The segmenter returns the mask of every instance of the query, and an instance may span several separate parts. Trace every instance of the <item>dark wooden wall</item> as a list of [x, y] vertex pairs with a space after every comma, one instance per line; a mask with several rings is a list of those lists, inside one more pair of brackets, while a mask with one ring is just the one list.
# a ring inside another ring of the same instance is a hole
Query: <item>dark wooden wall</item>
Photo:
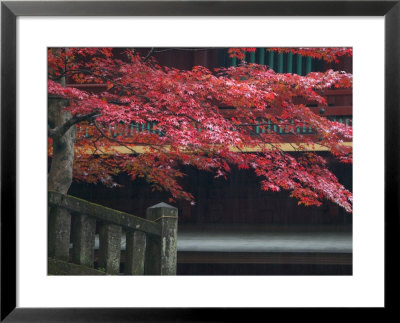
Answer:
[[[124, 187], [111, 189], [100, 185], [73, 183], [68, 194], [76, 196], [123, 211], [139, 216], [144, 216], [146, 208], [162, 201], [179, 207], [179, 224], [258, 224], [273, 225], [277, 224], [292, 225], [320, 225], [324, 224], [345, 225], [352, 223], [352, 216], [333, 203], [325, 202], [321, 207], [311, 207], [299, 206], [296, 199], [290, 198], [288, 192], [266, 192], [261, 190], [260, 179], [251, 170], [238, 170], [234, 168], [227, 179], [217, 178], [211, 173], [188, 167], [184, 169], [187, 175], [182, 182], [183, 187], [194, 195], [196, 204], [194, 206], [185, 201], [168, 202], [170, 195], [165, 192], [152, 192], [150, 185], [141, 179], [133, 181], [127, 176], [122, 175], [117, 179]], [[334, 170], [339, 179], [348, 189], [352, 190], [352, 165], [342, 165], [332, 164], [331, 168]]]
[[[154, 57], [159, 65], [186, 70], [191, 69], [193, 66], [200, 65], [212, 70], [217, 67], [227, 67], [231, 65], [231, 61], [228, 55], [228, 48], [186, 48], [180, 47], [178, 48], [154, 48], [151, 56]], [[339, 62], [327, 62], [315, 59], [313, 61], [313, 71], [325, 71], [330, 69], [352, 73], [352, 57], [339, 57]], [[135, 50], [145, 57], [149, 52], [151, 48], [136, 48]], [[303, 64], [305, 64], [305, 60], [303, 58]], [[296, 70], [296, 66], [294, 66], [294, 71]], [[296, 65], [295, 59], [293, 64]]]

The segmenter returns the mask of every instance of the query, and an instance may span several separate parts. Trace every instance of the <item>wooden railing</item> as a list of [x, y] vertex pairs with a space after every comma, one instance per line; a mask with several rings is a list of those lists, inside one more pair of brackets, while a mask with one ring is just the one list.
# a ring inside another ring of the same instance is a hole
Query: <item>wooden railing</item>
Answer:
[[[293, 73], [301, 75], [306, 75], [311, 72], [316, 71], [320, 71], [322, 64], [320, 60], [309, 57], [291, 53], [279, 53], [272, 51], [266, 51], [265, 48], [257, 48], [255, 52], [244, 53], [245, 56], [243, 60], [249, 63], [256, 63], [262, 65], [267, 65], [277, 73]], [[228, 58], [229, 66], [237, 66], [240, 61], [235, 57], [231, 57], [233, 58]]]
[[[309, 108], [315, 113], [325, 117], [332, 121], [342, 123], [348, 126], [352, 126], [352, 88], [334, 89], [325, 90], [323, 94], [327, 99], [328, 106], [320, 106], [317, 104], [309, 104]], [[254, 134], [274, 132], [280, 134], [285, 134], [300, 133], [303, 135], [312, 135], [316, 132], [306, 124], [298, 122], [287, 122], [283, 125], [275, 124], [266, 119], [259, 117], [256, 124], [247, 124], [251, 126]], [[128, 138], [140, 133], [148, 133], [157, 134], [164, 137], [164, 131], [158, 127], [157, 122], [151, 121], [143, 123], [117, 124], [110, 125], [106, 131], [108, 136], [113, 137], [121, 136]], [[220, 107], [220, 113], [228, 118], [232, 117], [235, 110], [233, 107]], [[297, 98], [295, 104], [307, 104], [302, 98]], [[200, 133], [203, 129], [194, 125]]]
[[[96, 230], [98, 231], [99, 241], [98, 259], [96, 268], [103, 270], [107, 274], [120, 275], [121, 255], [121, 241], [122, 233], [126, 233], [126, 246], [125, 253], [124, 274], [131, 275], [176, 275], [177, 237], [178, 209], [165, 203], [160, 203], [148, 208], [146, 212], [146, 219], [112, 209], [74, 197], [50, 191], [48, 195], [49, 214], [48, 229], [48, 257], [57, 259], [92, 268], [95, 264], [95, 244]], [[72, 248], [69, 247], [72, 241]]]

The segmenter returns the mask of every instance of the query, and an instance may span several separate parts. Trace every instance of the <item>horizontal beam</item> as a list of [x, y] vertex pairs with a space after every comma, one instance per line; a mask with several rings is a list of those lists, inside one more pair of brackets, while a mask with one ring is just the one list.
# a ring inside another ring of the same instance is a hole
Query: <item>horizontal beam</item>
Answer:
[[397, 2], [395, 1], [309, 1], [243, 1], [198, 1], [99, 1], [95, 3], [88, 1], [5, 1], [6, 6], [17, 16], [380, 16], [385, 15]]
[[53, 207], [60, 207], [66, 209], [71, 212], [82, 214], [93, 217], [100, 221], [118, 225], [128, 230], [136, 230], [159, 236], [161, 235], [161, 226], [157, 223], [123, 212], [118, 211], [110, 208], [81, 199], [56, 192], [50, 191], [48, 193], [48, 204]]
[[271, 253], [243, 252], [178, 252], [177, 260], [178, 264], [302, 264], [325, 265], [352, 265], [352, 253], [285, 253], [277, 252]]
[[328, 89], [324, 90], [324, 94], [322, 95], [329, 96], [339, 96], [348, 95], [352, 95], [353, 91], [353, 89], [351, 88], [340, 88], [336, 89]]
[[[328, 147], [317, 144], [311, 144], [283, 143], [276, 143], [272, 144], [266, 144], [264, 148], [270, 149], [274, 149], [278, 148], [282, 151], [290, 152], [303, 151], [329, 151]], [[149, 146], [137, 145], [138, 146], [127, 145], [125, 146], [112, 146], [111, 149], [115, 151], [112, 152], [103, 152], [98, 154], [111, 155], [115, 152], [122, 154], [131, 154], [134, 152], [132, 150], [139, 154], [148, 153], [149, 151]], [[258, 152], [262, 150], [261, 146], [256, 147], [246, 146], [239, 150], [238, 148], [234, 147], [230, 147], [230, 151], [235, 152]], [[352, 142], [344, 142], [342, 145], [346, 147], [352, 147]], [[169, 149], [169, 146], [165, 146], [164, 148]]]
[[[353, 110], [351, 106], [328, 106], [324, 107], [310, 107], [310, 110], [316, 114], [321, 114], [321, 116], [325, 117], [328, 116], [350, 116], [351, 118]], [[320, 113], [322, 108], [324, 111], [322, 114]]]

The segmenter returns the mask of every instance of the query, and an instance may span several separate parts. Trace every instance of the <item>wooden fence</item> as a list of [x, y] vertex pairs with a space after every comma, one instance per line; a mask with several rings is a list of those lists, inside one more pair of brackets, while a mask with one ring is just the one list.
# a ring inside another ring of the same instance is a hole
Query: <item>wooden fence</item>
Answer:
[[[120, 274], [121, 254], [121, 240], [122, 232], [126, 232], [126, 247], [125, 252], [124, 275], [176, 275], [177, 243], [177, 232], [178, 210], [163, 202], [148, 208], [146, 212], [146, 219], [112, 209], [71, 196], [49, 191], [48, 196], [49, 213], [48, 226], [48, 257], [64, 261], [71, 261], [75, 264], [93, 268], [95, 263], [95, 244], [96, 226], [99, 236], [99, 245], [97, 267], [104, 270], [106, 274], [116, 275]], [[72, 241], [72, 248], [69, 247]]]

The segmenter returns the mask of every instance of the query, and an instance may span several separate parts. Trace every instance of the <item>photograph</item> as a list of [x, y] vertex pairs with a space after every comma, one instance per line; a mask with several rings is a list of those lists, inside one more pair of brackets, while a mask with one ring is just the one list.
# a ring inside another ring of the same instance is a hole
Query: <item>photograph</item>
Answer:
[[352, 275], [352, 160], [353, 142], [352, 111], [353, 47], [139, 47], [47, 47], [48, 79], [48, 275]]
[[[382, 310], [397, 310], [396, 292], [399, 225], [399, 101], [400, 1], [332, 1], [216, 0], [41, 1], [5, 0], [1, 2], [1, 251], [0, 322], [178, 322], [227, 322], [256, 321], [272, 312], [310, 314], [308, 310], [374, 309], [382, 320]], [[371, 320], [373, 310], [364, 311]]]

